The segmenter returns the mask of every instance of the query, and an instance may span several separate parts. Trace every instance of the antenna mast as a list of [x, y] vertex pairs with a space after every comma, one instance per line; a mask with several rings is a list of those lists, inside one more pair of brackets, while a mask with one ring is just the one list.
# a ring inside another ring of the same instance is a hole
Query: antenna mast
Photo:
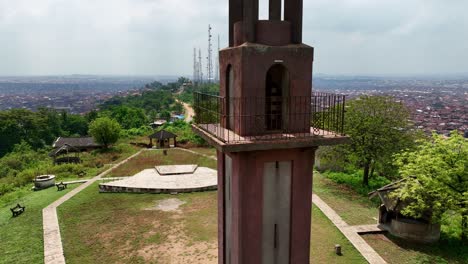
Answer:
[[208, 46], [207, 65], [207, 80], [210, 84], [211, 83], [213, 79], [212, 56], [212, 48], [211, 37], [212, 39], [211, 30], [211, 26], [209, 23], [208, 28]]
[[215, 79], [218, 83], [219, 79], [219, 59], [220, 43], [220, 37], [218, 33], [218, 39], [217, 48], [216, 65]]
[[198, 82], [198, 70], [197, 59], [196, 48], [194, 48], [193, 51], [193, 75], [192, 80], [194, 85], [196, 85]]
[[202, 60], [201, 50], [199, 47], [198, 67], [198, 71], [199, 83], [203, 83], [203, 81]]

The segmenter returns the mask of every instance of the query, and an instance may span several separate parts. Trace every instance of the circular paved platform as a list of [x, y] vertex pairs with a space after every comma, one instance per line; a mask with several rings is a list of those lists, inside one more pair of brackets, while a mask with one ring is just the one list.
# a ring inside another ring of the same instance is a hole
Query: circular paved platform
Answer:
[[169, 175], [160, 175], [156, 169], [146, 169], [135, 175], [134, 176], [106, 183], [99, 184], [100, 192], [120, 192], [143, 193], [175, 193], [214, 190], [217, 188], [217, 171], [206, 167], [198, 167], [193, 173]]

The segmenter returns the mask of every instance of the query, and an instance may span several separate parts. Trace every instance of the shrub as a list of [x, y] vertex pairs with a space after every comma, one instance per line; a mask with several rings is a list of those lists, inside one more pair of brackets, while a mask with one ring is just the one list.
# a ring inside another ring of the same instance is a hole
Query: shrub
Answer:
[[375, 176], [370, 178], [368, 187], [362, 184], [362, 172], [356, 171], [352, 173], [337, 172], [325, 171], [322, 175], [336, 183], [346, 185], [350, 187], [360, 194], [362, 195], [366, 195], [370, 192], [381, 187], [390, 183], [390, 180], [384, 177], [379, 176]]

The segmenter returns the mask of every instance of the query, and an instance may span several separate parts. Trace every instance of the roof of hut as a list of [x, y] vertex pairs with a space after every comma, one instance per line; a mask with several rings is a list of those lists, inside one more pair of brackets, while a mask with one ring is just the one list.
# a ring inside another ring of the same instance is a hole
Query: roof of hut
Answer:
[[66, 154], [72, 152], [79, 152], [81, 151], [77, 148], [67, 144], [62, 145], [62, 146], [51, 151], [49, 154], [50, 157], [55, 157], [62, 154]]
[[78, 148], [89, 148], [100, 147], [103, 145], [96, 143], [93, 137], [58, 137], [54, 143], [53, 143], [52, 147], [57, 148], [59, 148], [66, 144], [67, 145], [72, 146]]
[[165, 130], [161, 130], [159, 131], [158, 131], [149, 136], [149, 138], [157, 139], [159, 140], [163, 140], [172, 138], [176, 138], [178, 136], [174, 134]]

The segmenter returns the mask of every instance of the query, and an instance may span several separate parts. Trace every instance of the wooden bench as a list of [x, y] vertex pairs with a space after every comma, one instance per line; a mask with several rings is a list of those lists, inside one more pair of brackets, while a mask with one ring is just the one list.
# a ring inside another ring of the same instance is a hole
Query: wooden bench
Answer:
[[25, 211], [25, 207], [20, 205], [21, 204], [17, 204], [15, 207], [11, 208], [10, 209], [13, 215], [13, 217], [15, 217], [21, 214]]
[[61, 182], [57, 184], [56, 184], [58, 191], [61, 191], [67, 188], [67, 184], [66, 184], [62, 182]]

